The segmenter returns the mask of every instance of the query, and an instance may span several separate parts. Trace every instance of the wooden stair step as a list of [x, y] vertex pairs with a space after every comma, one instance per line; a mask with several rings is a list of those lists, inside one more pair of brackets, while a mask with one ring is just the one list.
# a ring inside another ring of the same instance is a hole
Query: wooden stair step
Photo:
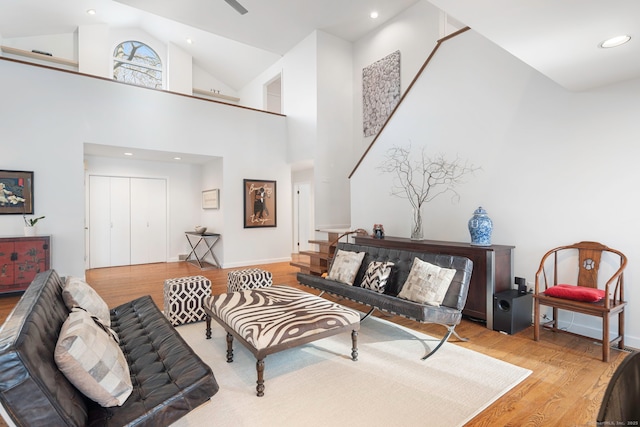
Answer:
[[290, 262], [290, 265], [300, 269], [302, 273], [317, 275], [320, 275], [328, 271], [325, 267], [317, 265], [312, 265], [308, 263], [300, 262]]

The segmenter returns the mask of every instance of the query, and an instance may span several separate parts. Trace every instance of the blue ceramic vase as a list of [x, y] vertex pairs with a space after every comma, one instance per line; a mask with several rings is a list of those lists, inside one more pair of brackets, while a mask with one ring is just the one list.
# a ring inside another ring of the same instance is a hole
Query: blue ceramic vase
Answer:
[[486, 211], [481, 206], [475, 210], [473, 216], [468, 222], [468, 226], [471, 237], [471, 245], [476, 246], [491, 246], [491, 237], [493, 226], [492, 220], [488, 216]]

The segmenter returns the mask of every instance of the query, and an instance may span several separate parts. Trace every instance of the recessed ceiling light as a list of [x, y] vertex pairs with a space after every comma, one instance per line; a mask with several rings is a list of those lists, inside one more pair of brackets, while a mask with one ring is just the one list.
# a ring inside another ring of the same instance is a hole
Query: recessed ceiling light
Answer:
[[181, 160], [181, 157], [174, 157], [174, 160]]
[[125, 152], [124, 155], [127, 156], [133, 156], [133, 153], [129, 152]]
[[96, 14], [96, 10], [94, 9], [90, 9], [85, 12], [90, 15], [94, 15]]
[[606, 40], [602, 42], [599, 46], [603, 48], [610, 48], [619, 46], [626, 43], [630, 41], [631, 37], [627, 35], [621, 35]]
[[370, 14], [370, 18], [374, 19], [378, 18], [379, 15], [377, 11], [372, 11]]
[[188, 44], [192, 44], [193, 42], [191, 38], [187, 38], [186, 41]]

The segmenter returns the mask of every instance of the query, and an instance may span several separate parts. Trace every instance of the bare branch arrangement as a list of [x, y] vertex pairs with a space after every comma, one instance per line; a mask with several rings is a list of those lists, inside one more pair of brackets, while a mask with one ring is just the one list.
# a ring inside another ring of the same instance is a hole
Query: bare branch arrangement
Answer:
[[442, 153], [432, 157], [428, 157], [423, 146], [418, 159], [411, 161], [411, 145], [406, 147], [394, 146], [387, 151], [385, 159], [377, 168], [383, 172], [395, 174], [395, 176], [390, 194], [397, 197], [408, 199], [414, 209], [414, 222], [411, 239], [422, 239], [422, 226], [421, 209], [422, 205], [445, 193], [451, 193], [452, 201], [457, 202], [460, 197], [455, 188], [460, 184], [464, 183], [464, 177], [469, 174], [481, 169], [457, 157], [452, 160], [447, 160]]

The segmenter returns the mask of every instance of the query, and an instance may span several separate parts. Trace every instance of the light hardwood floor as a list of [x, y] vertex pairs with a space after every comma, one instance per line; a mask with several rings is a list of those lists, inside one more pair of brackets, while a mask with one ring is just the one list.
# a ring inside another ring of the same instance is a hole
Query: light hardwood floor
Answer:
[[[457, 342], [453, 337], [450, 342], [534, 371], [528, 378], [472, 420], [469, 426], [596, 426], [595, 420], [603, 394], [611, 376], [617, 366], [628, 353], [612, 349], [610, 363], [604, 363], [600, 360], [601, 350], [599, 346], [589, 341], [565, 335], [543, 331], [540, 342], [533, 341], [533, 332], [531, 327], [515, 335], [507, 335], [489, 330], [481, 324], [466, 319], [455, 329], [462, 336], [469, 338], [469, 342]], [[193, 275], [203, 275], [211, 280], [213, 294], [225, 292], [228, 269], [202, 270], [188, 263], [178, 262], [134, 266], [94, 269], [86, 271], [87, 280], [105, 300], [109, 306], [113, 307], [142, 295], [151, 295], [154, 301], [162, 308], [163, 304], [163, 284], [165, 279]], [[298, 284], [295, 274], [298, 270], [286, 263], [278, 263], [257, 266], [273, 273], [274, 284], [285, 284], [312, 292], [316, 291]], [[376, 315], [418, 331], [441, 337], [445, 328], [435, 325], [425, 325], [397, 316], [393, 316], [376, 312]], [[20, 297], [1, 297], [0, 302], [0, 323], [4, 320]], [[365, 310], [364, 306], [328, 295], [328, 298], [359, 310]]]

